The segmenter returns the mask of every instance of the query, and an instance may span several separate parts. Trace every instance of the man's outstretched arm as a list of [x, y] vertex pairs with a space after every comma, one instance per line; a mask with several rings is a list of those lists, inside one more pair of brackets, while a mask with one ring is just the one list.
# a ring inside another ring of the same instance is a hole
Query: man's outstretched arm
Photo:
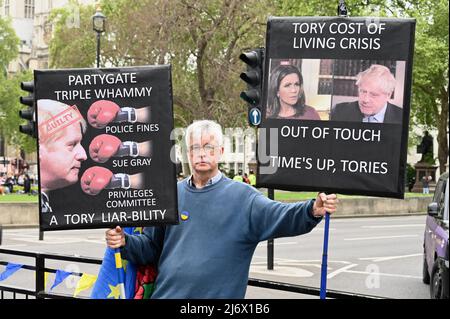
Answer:
[[256, 196], [252, 202], [249, 227], [250, 239], [257, 242], [273, 238], [296, 236], [310, 232], [321, 220], [327, 211], [332, 214], [336, 211], [338, 200], [335, 194], [326, 195], [320, 192], [315, 200], [287, 204], [271, 200], [261, 194]]

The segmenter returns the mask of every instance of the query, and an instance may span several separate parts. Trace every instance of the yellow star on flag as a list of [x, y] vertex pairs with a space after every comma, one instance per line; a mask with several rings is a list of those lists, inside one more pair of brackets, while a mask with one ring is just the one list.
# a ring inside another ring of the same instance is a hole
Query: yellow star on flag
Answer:
[[143, 227], [135, 227], [133, 231], [133, 233], [137, 233], [137, 232], [141, 234], [142, 234], [143, 231]]
[[119, 283], [117, 286], [113, 286], [109, 284], [108, 285], [109, 287], [111, 292], [107, 297], [108, 299], [113, 297], [115, 299], [119, 299], [120, 297], [120, 290]]

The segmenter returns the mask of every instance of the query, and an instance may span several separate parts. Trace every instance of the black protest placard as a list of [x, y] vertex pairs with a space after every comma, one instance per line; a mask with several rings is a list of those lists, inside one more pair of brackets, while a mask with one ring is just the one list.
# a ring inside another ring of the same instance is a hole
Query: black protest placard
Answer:
[[173, 143], [170, 136], [173, 126], [173, 116], [171, 74], [170, 65], [121, 68], [52, 70], [35, 71], [38, 136], [38, 164], [40, 196], [40, 230], [56, 230], [112, 227], [116, 225], [127, 226], [145, 226], [178, 223], [176, 178], [175, 165], [171, 158]]
[[415, 21], [410, 19], [321, 17], [273, 17], [268, 20], [262, 117], [258, 147], [258, 185], [278, 189], [308, 191], [320, 191], [403, 198], [404, 191], [411, 90], [412, 58], [414, 42]]

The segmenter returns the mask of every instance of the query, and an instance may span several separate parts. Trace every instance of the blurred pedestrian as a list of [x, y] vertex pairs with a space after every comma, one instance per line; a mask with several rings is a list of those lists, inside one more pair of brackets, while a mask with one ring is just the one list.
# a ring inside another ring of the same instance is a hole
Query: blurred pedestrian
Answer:
[[423, 190], [423, 194], [429, 194], [429, 185], [432, 178], [431, 176], [423, 176], [422, 180]]
[[256, 187], [256, 175], [255, 175], [253, 170], [250, 170], [250, 173], [248, 179], [249, 177], [250, 184], [251, 186]]
[[247, 173], [244, 173], [243, 178], [244, 183], [249, 184], [250, 184], [250, 181], [248, 177]]
[[233, 178], [234, 181], [244, 182], [243, 176], [242, 174], [242, 170], [239, 170], [237, 176], [236, 174]]

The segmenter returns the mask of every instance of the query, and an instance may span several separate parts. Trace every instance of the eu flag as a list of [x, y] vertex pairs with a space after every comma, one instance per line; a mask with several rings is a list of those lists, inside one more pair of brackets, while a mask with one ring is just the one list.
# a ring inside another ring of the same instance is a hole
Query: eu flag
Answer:
[[[105, 252], [101, 268], [100, 268], [97, 280], [91, 294], [91, 299], [119, 299], [121, 295], [121, 289], [124, 288], [125, 295], [127, 299], [140, 298], [149, 298], [153, 290], [153, 283], [156, 276], [156, 272], [153, 266], [138, 267], [132, 263], [122, 259], [117, 255], [115, 255], [115, 250], [108, 247]], [[142, 227], [128, 227], [124, 229], [124, 233], [138, 235], [142, 233]], [[117, 264], [122, 265], [123, 273], [116, 266]], [[118, 258], [117, 263], [115, 258]]]

